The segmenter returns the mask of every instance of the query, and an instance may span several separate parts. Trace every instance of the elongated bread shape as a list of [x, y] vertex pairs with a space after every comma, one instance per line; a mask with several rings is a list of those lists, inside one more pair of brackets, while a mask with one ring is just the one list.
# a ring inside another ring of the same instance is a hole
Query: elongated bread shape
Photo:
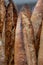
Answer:
[[5, 22], [5, 16], [6, 12], [4, 0], [0, 0], [0, 65], [5, 65], [5, 39], [3, 43], [3, 36], [2, 38], [3, 34], [3, 30]]
[[[31, 19], [34, 30], [35, 42], [35, 47], [36, 45], [35, 49], [36, 48], [37, 51], [38, 50], [38, 46], [39, 42], [37, 42], [37, 38], [38, 39], [40, 38], [38, 37], [39, 36], [41, 35], [39, 34], [38, 33], [38, 31], [41, 32], [39, 30], [41, 29], [39, 29], [42, 21], [43, 11], [43, 0], [38, 0], [37, 4], [36, 5], [32, 14]], [[38, 52], [36, 51], [36, 55]], [[37, 36], [37, 33], [39, 35]]]
[[15, 32], [17, 20], [17, 11], [15, 7], [15, 6], [12, 1], [9, 1], [9, 3], [7, 7], [7, 14], [5, 15], [7, 15], [6, 19], [5, 30], [5, 38], [6, 48], [6, 52], [5, 50], [6, 54], [6, 59], [7, 65], [14, 65], [14, 44], [15, 40], [14, 42], [15, 38]]
[[42, 27], [41, 32], [40, 43], [39, 48], [38, 59], [38, 65], [43, 65], [43, 20], [42, 23]]
[[[36, 43], [34, 42], [34, 31], [33, 30], [32, 24], [29, 17], [30, 14], [28, 14], [30, 11], [27, 9], [22, 10], [22, 13], [21, 16], [22, 16], [22, 29], [23, 29], [23, 39], [24, 39], [24, 46], [25, 46], [26, 56], [27, 58], [28, 65], [36, 65], [36, 54], [35, 54], [35, 47], [34, 44]], [[26, 11], [25, 11], [26, 10]]]
[[[35, 51], [34, 42], [34, 38], [32, 26], [30, 21], [30, 17], [31, 15], [29, 9], [26, 7], [28, 6], [24, 7], [23, 8], [20, 13], [18, 19], [16, 31], [15, 40], [15, 58], [14, 56], [15, 60], [15, 65], [32, 65], [36, 65], [36, 58]], [[28, 64], [26, 64], [26, 63], [27, 63]]]
[[22, 31], [21, 20], [21, 16], [19, 15], [17, 23], [16, 31], [15, 38], [15, 43], [14, 47], [15, 45], [14, 51], [15, 49], [15, 56], [14, 57], [15, 61], [15, 65], [27, 65], [27, 63], [25, 51], [23, 41], [24, 43], [23, 38]]

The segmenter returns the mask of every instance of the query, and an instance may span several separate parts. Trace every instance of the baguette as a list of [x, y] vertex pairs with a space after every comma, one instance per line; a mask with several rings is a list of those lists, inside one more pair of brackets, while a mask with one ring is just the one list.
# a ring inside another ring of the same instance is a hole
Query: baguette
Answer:
[[[43, 10], [43, 0], [38, 0], [37, 4], [36, 5], [32, 14], [31, 19], [34, 30], [35, 43], [35, 46], [36, 50], [38, 50], [39, 40], [37, 43], [37, 39], [39, 39], [39, 37], [37, 37], [41, 35], [37, 33], [39, 32], [38, 31], [40, 32], [40, 28], [39, 30], [42, 20]], [[38, 52], [36, 51], [36, 55], [38, 56]], [[38, 36], [36, 35], [38, 34]]]
[[43, 65], [43, 20], [42, 23], [42, 27], [41, 32], [40, 43], [39, 48], [38, 59], [38, 65]]
[[7, 7], [7, 13], [5, 14], [7, 14], [5, 27], [5, 37], [6, 49], [6, 61], [7, 65], [14, 65], [14, 44], [15, 40], [14, 42], [15, 38], [14, 39], [15, 35], [15, 32], [17, 20], [17, 11], [14, 4], [13, 4], [12, 0], [9, 0], [9, 3]]
[[17, 22], [16, 32], [15, 37], [15, 43], [14, 47], [15, 53], [13, 54], [15, 54], [14, 58], [15, 62], [15, 65], [27, 65], [27, 60], [25, 52], [24, 44], [23, 41], [24, 43], [23, 38], [22, 32], [21, 19], [21, 14], [19, 14]]
[[[35, 53], [34, 40], [33, 42], [34, 39], [32, 26], [30, 20], [31, 15], [29, 10], [27, 6], [24, 6], [19, 15], [17, 25], [15, 39], [15, 65], [32, 65], [36, 65], [36, 57]], [[26, 64], [26, 63], [27, 63], [28, 64]]]
[[21, 17], [19, 13], [18, 22], [17, 20], [17, 25], [15, 37], [15, 46], [14, 44], [15, 48], [14, 46], [15, 54], [14, 52], [15, 56], [14, 57], [15, 61], [15, 65], [27, 65], [27, 63], [25, 51], [23, 41], [22, 37], [23, 38], [22, 34], [21, 23]]
[[6, 14], [6, 10], [4, 0], [0, 0], [0, 65], [5, 65], [6, 64], [5, 59], [5, 39], [3, 43], [3, 31], [4, 27], [3, 29], [5, 22], [6, 17], [5, 19]]
[[34, 38], [34, 33], [31, 21], [30, 20], [30, 16], [29, 18], [30, 14], [30, 10], [29, 12], [28, 8], [24, 7], [27, 9], [23, 9], [22, 12], [21, 17], [22, 15], [22, 26], [23, 36], [25, 49], [26, 53], [27, 61], [28, 65], [36, 65], [36, 59], [35, 48], [34, 43], [35, 45]]

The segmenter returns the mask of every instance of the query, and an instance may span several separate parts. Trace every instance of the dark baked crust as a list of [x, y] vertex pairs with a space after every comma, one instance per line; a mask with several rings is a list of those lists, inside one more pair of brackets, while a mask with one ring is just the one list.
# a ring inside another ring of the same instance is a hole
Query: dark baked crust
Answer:
[[15, 38], [15, 32], [17, 20], [17, 11], [13, 3], [11, 2], [10, 2], [7, 7], [7, 12], [6, 10], [7, 14], [6, 12], [7, 18], [6, 16], [7, 20], [6, 18], [5, 31], [5, 37], [6, 49], [6, 59], [7, 65], [12, 65], [13, 64], [14, 65], [14, 44], [15, 40], [14, 42]]

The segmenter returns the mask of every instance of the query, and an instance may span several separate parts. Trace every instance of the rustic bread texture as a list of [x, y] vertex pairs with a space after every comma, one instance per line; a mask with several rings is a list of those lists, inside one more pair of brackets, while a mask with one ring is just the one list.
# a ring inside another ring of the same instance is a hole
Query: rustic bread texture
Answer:
[[[38, 50], [39, 41], [37, 41], [37, 39], [39, 40], [41, 38], [37, 36], [40, 36], [40, 34], [38, 34], [40, 32], [40, 29], [39, 29], [42, 21], [42, 15], [43, 15], [43, 0], [38, 0], [38, 1], [35, 7], [31, 17], [32, 24], [34, 29], [34, 37], [35, 37], [35, 48], [36, 48], [36, 54], [38, 56], [38, 52], [37, 51]], [[39, 32], [38, 32], [39, 31]], [[37, 34], [38, 34], [38, 35]]]
[[[15, 65], [32, 65], [36, 65], [36, 58], [35, 51], [34, 42], [34, 38], [32, 26], [30, 20], [31, 15], [29, 10], [27, 6], [23, 7], [23, 8], [19, 15], [17, 25], [15, 39], [15, 58], [14, 56], [15, 60]], [[26, 63], [27, 63], [28, 64], [26, 64]]]
[[31, 16], [29, 9], [27, 8], [23, 10], [22, 11], [22, 15], [21, 13], [22, 17], [22, 24], [23, 34], [24, 44], [26, 53], [28, 65], [36, 65], [36, 59], [35, 48], [34, 43], [35, 45], [34, 37], [34, 33], [31, 21], [30, 20], [30, 14]]
[[7, 7], [7, 12], [6, 10], [7, 14], [6, 12], [7, 17], [6, 17], [5, 30], [5, 37], [6, 49], [5, 53], [6, 51], [6, 61], [7, 65], [14, 65], [14, 44], [15, 40], [14, 42], [15, 38], [15, 32], [17, 20], [17, 11], [15, 7], [15, 6], [11, 0]]
[[42, 27], [41, 32], [40, 43], [39, 48], [38, 59], [38, 65], [43, 65], [43, 20], [42, 23]]
[[18, 19], [17, 24], [15, 37], [15, 46], [14, 44], [15, 48], [14, 51], [15, 49], [15, 56], [14, 57], [15, 61], [15, 65], [27, 65], [26, 55], [25, 52], [24, 45], [23, 41], [24, 43], [23, 39], [22, 30], [21, 22], [21, 18], [20, 13]]
[[3, 25], [5, 21], [5, 12], [6, 14], [5, 9], [4, 0], [0, 0], [0, 35], [2, 33], [3, 29]]
[[3, 43], [3, 32], [5, 21], [5, 15], [6, 13], [4, 0], [0, 0], [0, 65], [5, 65], [5, 39]]

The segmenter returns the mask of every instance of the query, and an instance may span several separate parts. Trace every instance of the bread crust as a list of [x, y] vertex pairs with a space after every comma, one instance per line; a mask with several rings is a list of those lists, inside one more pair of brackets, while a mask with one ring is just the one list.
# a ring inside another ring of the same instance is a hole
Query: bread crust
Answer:
[[5, 50], [6, 53], [6, 61], [7, 65], [12, 65], [13, 64], [14, 65], [14, 49], [15, 37], [15, 32], [17, 20], [17, 11], [15, 6], [12, 1], [10, 1], [7, 7], [7, 9], [6, 13], [7, 11], [6, 16], [7, 14], [6, 18], [5, 31], [5, 37], [6, 49], [5, 47], [6, 51]]
[[42, 21], [42, 26], [40, 39], [39, 51], [38, 56], [38, 65], [43, 65], [43, 19]]
[[[28, 6], [24, 7], [23, 8], [20, 13], [18, 18], [16, 31], [15, 42], [15, 65], [32, 65], [36, 65], [36, 59], [35, 50], [33, 39], [34, 40], [33, 36], [34, 38], [32, 26], [30, 22], [30, 18], [31, 14], [28, 12], [30, 12], [27, 7]], [[29, 13], [29, 14], [28, 15], [28, 13]], [[31, 49], [31, 47], [32, 47], [32, 48]], [[33, 57], [32, 58], [32, 56], [33, 56]], [[26, 64], [26, 63], [27, 63], [28, 64]]]
[[[31, 18], [32, 23], [34, 30], [35, 43], [36, 48], [35, 46], [36, 50], [36, 56], [38, 56], [38, 51], [37, 53], [39, 46], [38, 48], [39, 44], [39, 41], [36, 40], [40, 40], [40, 37], [37, 37], [41, 35], [37, 33], [42, 32], [41, 31], [40, 28], [41, 30], [40, 26], [42, 21], [43, 13], [43, 0], [38, 0], [38, 1], [33, 11]], [[39, 31], [40, 32], [38, 32], [38, 31]], [[37, 34], [38, 34], [38, 35], [37, 36]]]
[[22, 32], [21, 21], [21, 17], [19, 13], [17, 24], [15, 37], [15, 46], [14, 44], [15, 48], [15, 56], [14, 57], [15, 61], [15, 65], [27, 65], [27, 63], [25, 51], [23, 41], [22, 37], [23, 39]]
[[5, 65], [5, 40], [4, 40], [5, 38], [5, 36], [3, 40], [3, 31], [5, 23], [5, 18], [6, 20], [5, 16], [6, 18], [6, 9], [5, 5], [4, 0], [0, 0], [0, 65]]
[[[22, 19], [22, 26], [23, 36], [25, 49], [27, 60], [28, 65], [36, 65], [36, 59], [35, 48], [34, 43], [35, 45], [34, 34], [33, 27], [32, 26], [32, 22], [30, 21], [30, 17], [28, 17], [32, 14], [28, 12], [30, 12], [27, 7], [26, 9], [22, 10], [22, 15], [21, 13]], [[25, 12], [25, 10], [26, 10], [26, 11]], [[29, 13], [29, 14], [28, 15], [28, 13]]]

